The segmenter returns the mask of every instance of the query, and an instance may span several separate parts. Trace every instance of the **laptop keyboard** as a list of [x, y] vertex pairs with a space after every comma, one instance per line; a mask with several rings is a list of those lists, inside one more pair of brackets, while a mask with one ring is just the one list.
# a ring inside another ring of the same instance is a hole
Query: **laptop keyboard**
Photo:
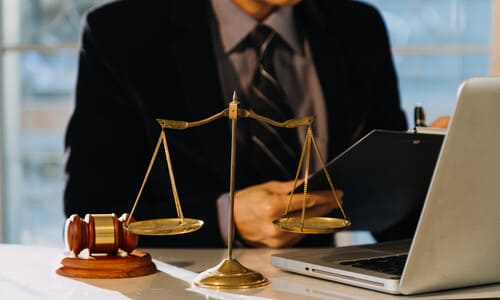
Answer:
[[345, 261], [340, 263], [340, 264], [369, 270], [383, 273], [396, 276], [401, 276], [403, 271], [404, 266], [408, 255], [404, 254], [405, 255], [399, 255], [380, 257], [359, 260]]

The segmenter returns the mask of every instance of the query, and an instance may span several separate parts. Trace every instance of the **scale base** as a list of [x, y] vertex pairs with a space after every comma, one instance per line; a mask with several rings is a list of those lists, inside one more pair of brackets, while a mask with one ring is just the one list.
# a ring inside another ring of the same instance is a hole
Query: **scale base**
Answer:
[[249, 269], [240, 264], [236, 259], [225, 259], [216, 266], [201, 273], [195, 278], [194, 284], [199, 287], [214, 289], [243, 289], [263, 287], [269, 284], [269, 280], [259, 273]]
[[93, 256], [89, 259], [82, 259], [70, 257], [65, 258], [60, 262], [63, 266], [57, 269], [56, 273], [63, 276], [75, 278], [97, 278], [101, 279], [112, 278], [125, 278], [143, 276], [155, 273], [157, 270], [155, 265], [152, 261], [150, 254], [146, 252], [136, 249], [129, 255], [124, 257], [108, 255], [110, 256]]

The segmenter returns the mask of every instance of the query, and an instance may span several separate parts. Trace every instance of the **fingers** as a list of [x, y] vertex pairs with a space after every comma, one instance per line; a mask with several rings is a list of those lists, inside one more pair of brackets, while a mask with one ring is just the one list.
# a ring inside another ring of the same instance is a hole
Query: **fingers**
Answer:
[[281, 229], [273, 223], [269, 222], [261, 225], [261, 230], [267, 234], [261, 235], [250, 240], [246, 240], [245, 242], [250, 245], [256, 247], [264, 247], [275, 248], [292, 247], [306, 236], [303, 234], [289, 232]]
[[[336, 193], [334, 194], [330, 191], [324, 191], [312, 192], [305, 196], [302, 193], [298, 194], [294, 194], [291, 201], [289, 211], [293, 212], [294, 211], [301, 210], [304, 205], [304, 199], [305, 201], [305, 207], [308, 209], [320, 206], [329, 207], [330, 211], [338, 206], [337, 200], [342, 203], [343, 192], [340, 190], [336, 190]], [[287, 206], [290, 199], [289, 194], [286, 196]], [[285, 197], [281, 196], [283, 202]]]
[[436, 128], [447, 128], [451, 119], [450, 116], [440, 116], [432, 122], [429, 126], [429, 127]]
[[[288, 181], [284, 182], [278, 181], [271, 181], [264, 183], [262, 186], [269, 192], [275, 194], [289, 195], [293, 190], [294, 188], [294, 181]], [[302, 180], [298, 180], [300, 181], [297, 181], [296, 186], [298, 186], [301, 184]]]

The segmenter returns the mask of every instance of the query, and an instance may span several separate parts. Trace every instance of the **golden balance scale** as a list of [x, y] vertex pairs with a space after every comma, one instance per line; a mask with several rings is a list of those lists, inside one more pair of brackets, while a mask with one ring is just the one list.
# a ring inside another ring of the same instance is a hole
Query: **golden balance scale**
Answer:
[[[200, 229], [203, 224], [203, 220], [184, 218], [177, 190], [165, 129], [182, 130], [207, 124], [225, 116], [231, 120], [231, 150], [229, 199], [228, 246], [227, 257], [216, 266], [201, 273], [193, 280], [196, 286], [215, 289], [241, 289], [261, 287], [269, 284], [269, 280], [259, 273], [245, 267], [232, 257], [232, 253], [234, 237], [234, 210], [235, 180], [237, 118], [250, 118], [276, 127], [295, 128], [302, 126], [308, 126], [307, 132], [295, 177], [293, 189], [290, 195], [288, 205], [281, 218], [272, 222], [283, 230], [297, 233], [310, 234], [319, 234], [332, 233], [349, 227], [351, 223], [344, 212], [341, 201], [337, 198], [332, 179], [328, 172], [311, 128], [314, 117], [307, 117], [299, 119], [290, 119], [283, 122], [278, 122], [238, 107], [238, 101], [235, 92], [228, 108], [216, 114], [202, 120], [191, 122], [161, 119], [157, 119], [162, 129], [144, 178], [129, 217], [122, 218], [124, 232], [121, 236], [134, 235], [172, 235], [188, 233]], [[166, 218], [136, 221], [132, 218], [138, 203], [162, 144], [166, 157], [171, 186], [178, 218]], [[311, 149], [311, 145], [314, 147], [333, 196], [342, 214], [343, 219], [326, 217], [305, 217], [306, 200], [308, 196], [308, 183]], [[287, 217], [294, 192], [297, 187], [299, 176], [304, 165], [302, 212], [300, 217]]]

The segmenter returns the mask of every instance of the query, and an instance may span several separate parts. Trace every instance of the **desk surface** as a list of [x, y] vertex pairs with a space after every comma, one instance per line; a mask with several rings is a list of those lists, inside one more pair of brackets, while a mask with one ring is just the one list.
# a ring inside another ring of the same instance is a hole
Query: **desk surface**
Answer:
[[272, 281], [267, 287], [242, 291], [220, 292], [191, 287], [190, 281], [197, 273], [217, 265], [226, 255], [226, 249], [149, 249], [148, 251], [153, 257], [159, 272], [147, 276], [124, 279], [77, 279], [60, 276], [55, 273], [63, 257], [63, 250], [58, 248], [38, 247], [0, 244], [0, 299], [7, 295], [12, 299], [161, 299], [285, 299], [289, 300], [300, 299], [433, 299], [453, 298], [462, 299], [500, 297], [500, 284], [423, 295], [399, 297], [298, 275], [281, 271], [271, 266], [271, 254], [286, 250], [256, 249], [236, 249], [232, 255], [245, 266], [261, 273]]

